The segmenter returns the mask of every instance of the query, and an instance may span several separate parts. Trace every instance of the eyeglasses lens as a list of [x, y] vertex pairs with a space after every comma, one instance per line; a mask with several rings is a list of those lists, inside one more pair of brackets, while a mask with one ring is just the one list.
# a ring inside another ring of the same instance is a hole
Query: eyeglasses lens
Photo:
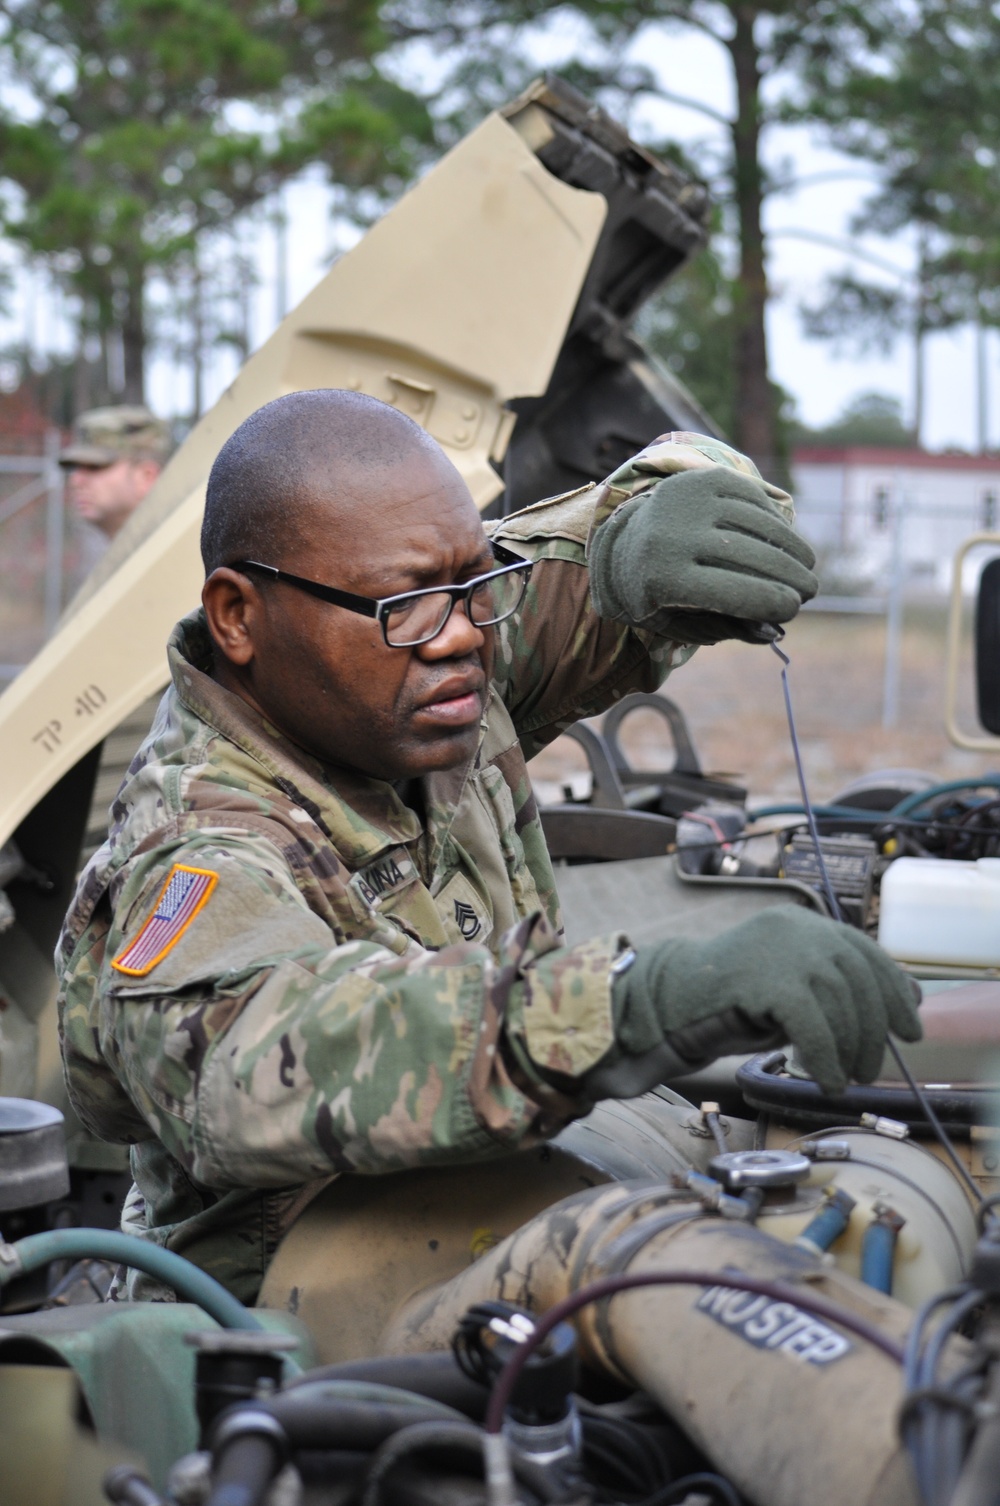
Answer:
[[[414, 646], [431, 640], [441, 631], [450, 614], [453, 599], [450, 594], [433, 592], [398, 601], [385, 618], [386, 639], [390, 646]], [[487, 626], [511, 616], [519, 605], [527, 586], [527, 573], [517, 570], [488, 578], [477, 586], [471, 595], [466, 608], [470, 618], [477, 626]]]
[[519, 604], [526, 586], [526, 576], [519, 571], [512, 571], [485, 582], [472, 593], [469, 611], [472, 619], [479, 626], [498, 622], [511, 615]]
[[385, 618], [385, 630], [388, 643], [392, 646], [411, 646], [430, 640], [442, 629], [451, 609], [451, 596], [445, 593], [433, 593], [422, 596], [416, 596], [398, 602]]

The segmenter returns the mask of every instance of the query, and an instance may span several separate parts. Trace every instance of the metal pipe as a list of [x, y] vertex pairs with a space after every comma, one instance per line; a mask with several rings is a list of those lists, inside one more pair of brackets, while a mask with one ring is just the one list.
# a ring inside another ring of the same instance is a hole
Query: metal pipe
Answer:
[[58, 466], [59, 436], [58, 431], [48, 430], [45, 436], [44, 474], [46, 493], [46, 553], [44, 610], [46, 636], [51, 635], [61, 614], [62, 606], [65, 508], [62, 474]]
[[903, 558], [903, 538], [906, 510], [906, 501], [898, 473], [894, 487], [892, 513], [892, 535], [890, 577], [886, 618], [882, 724], [883, 729], [893, 729], [898, 722], [901, 664], [904, 577]]

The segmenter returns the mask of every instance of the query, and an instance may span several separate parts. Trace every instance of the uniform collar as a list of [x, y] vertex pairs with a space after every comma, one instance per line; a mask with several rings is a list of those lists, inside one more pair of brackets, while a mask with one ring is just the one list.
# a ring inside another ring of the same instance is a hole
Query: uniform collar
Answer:
[[[177, 697], [195, 715], [257, 763], [276, 786], [323, 829], [343, 862], [360, 869], [391, 847], [419, 843], [421, 863], [430, 879], [442, 863], [452, 822], [472, 768], [477, 764], [479, 753], [465, 766], [431, 775], [422, 780], [427, 821], [426, 832], [415, 812], [403, 804], [392, 784], [323, 763], [291, 741], [243, 699], [222, 687], [211, 675], [212, 645], [202, 608], [178, 622], [168, 642], [168, 660]], [[485, 731], [485, 713], [479, 747]]]

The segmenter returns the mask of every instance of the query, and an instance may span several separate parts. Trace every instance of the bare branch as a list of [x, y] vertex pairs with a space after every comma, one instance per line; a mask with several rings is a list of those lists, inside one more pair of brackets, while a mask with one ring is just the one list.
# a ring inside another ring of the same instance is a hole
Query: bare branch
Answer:
[[768, 239], [783, 238], [791, 238], [808, 241], [835, 249], [855, 258], [866, 261], [894, 275], [902, 281], [913, 281], [917, 275], [914, 270], [903, 269], [860, 247], [856, 243], [815, 231], [792, 228], [779, 228], [767, 232]]
[[657, 97], [697, 112], [728, 128], [732, 128], [733, 122], [729, 117], [696, 99], [675, 93], [669, 90], [658, 87], [648, 92], [653, 92]]

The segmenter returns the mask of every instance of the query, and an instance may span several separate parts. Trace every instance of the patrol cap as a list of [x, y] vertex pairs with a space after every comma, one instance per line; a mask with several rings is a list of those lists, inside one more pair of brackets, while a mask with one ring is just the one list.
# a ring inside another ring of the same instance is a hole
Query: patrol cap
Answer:
[[170, 438], [167, 425], [143, 405], [123, 405], [90, 410], [80, 415], [74, 426], [74, 437], [57, 459], [62, 467], [86, 466], [104, 467], [123, 459], [132, 460], [152, 459], [161, 462], [166, 461], [170, 448]]

